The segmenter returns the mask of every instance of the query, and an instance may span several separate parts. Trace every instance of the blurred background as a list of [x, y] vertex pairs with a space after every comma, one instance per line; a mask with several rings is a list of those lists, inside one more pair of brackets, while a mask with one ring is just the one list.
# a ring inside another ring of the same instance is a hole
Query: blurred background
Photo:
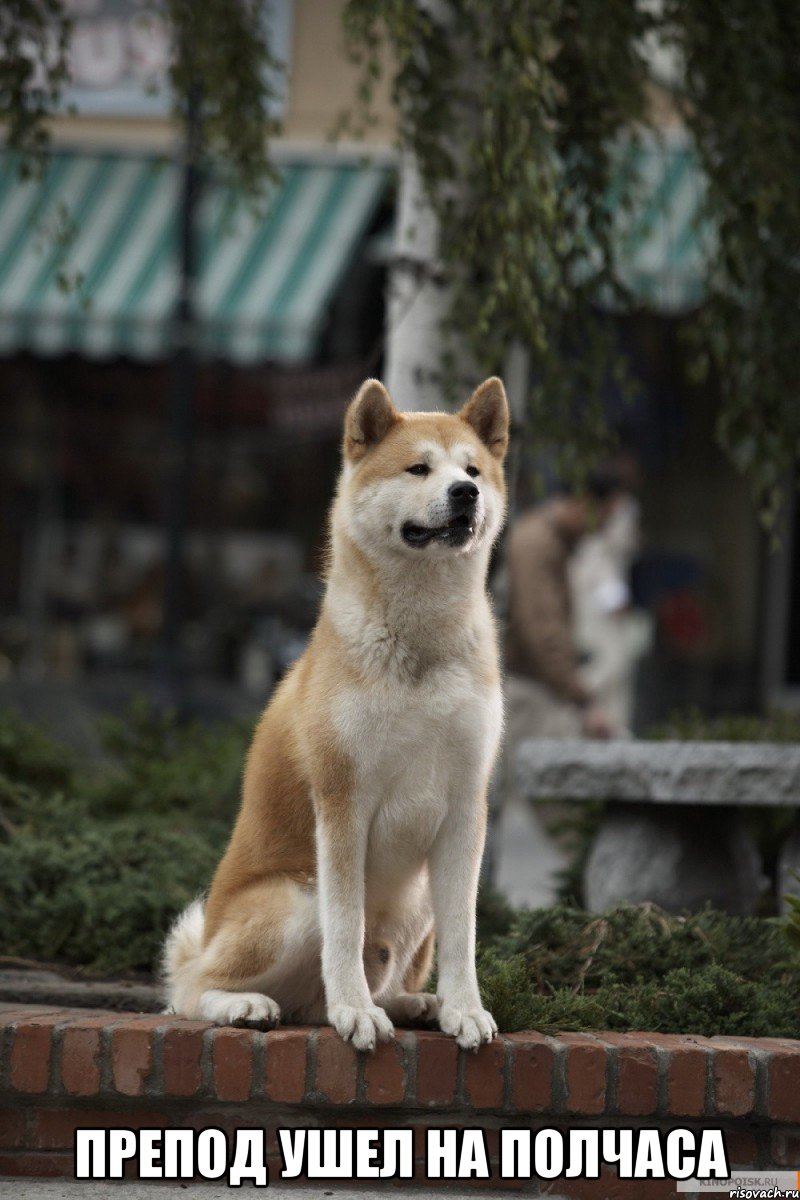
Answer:
[[[507, 735], [491, 796], [486, 878], [479, 911], [483, 988], [504, 1028], [687, 1028], [685, 964], [698, 968], [696, 1032], [797, 1035], [799, 969], [777, 924], [741, 914], [776, 914], [800, 888], [795, 744], [800, 740], [800, 554], [795, 498], [800, 421], [797, 387], [800, 274], [800, 6], [786, 0], [202, 0], [19, 0], [0, 9], [0, 922], [6, 998], [34, 959], [83, 974], [153, 973], [169, 921], [208, 885], [236, 812], [241, 768], [254, 718], [307, 641], [321, 600], [327, 514], [338, 472], [342, 414], [362, 379], [380, 376], [402, 410], [460, 405], [487, 374], [502, 374], [512, 408], [509, 523], [489, 576], [505, 652]], [[650, 738], [785, 743], [741, 749], [718, 805], [701, 770], [696, 804], [653, 804], [644, 770], [641, 799], [626, 806], [547, 790], [546, 755], [573, 754], [580, 777], [587, 759], [651, 764]], [[612, 986], [605, 1008], [585, 1007], [584, 987], [602, 992], [611, 963], [616, 983], [676, 975], [663, 1012], [626, 1008]], [[514, 774], [520, 744], [532, 738], [610, 740], [609, 746], [528, 746], [527, 783]], [[662, 915], [707, 906], [694, 924]], [[613, 959], [594, 953], [612, 927]], [[754, 780], [767, 801], [751, 805]]]
[[[359, 76], [343, 45], [341, 0], [269, 0], [270, 47], [284, 65], [269, 103], [280, 130], [269, 146], [276, 177], [260, 201], [246, 198], [222, 171], [192, 159], [193, 113], [175, 117], [165, 79], [172, 52], [168, 24], [132, 0], [67, 0], [72, 29], [68, 80], [48, 124], [51, 139], [40, 171], [21, 177], [13, 150], [5, 151], [0, 191], [0, 699], [67, 732], [84, 711], [119, 707], [138, 691], [203, 716], [254, 712], [301, 648], [316, 615], [326, 512], [336, 477], [341, 413], [365, 374], [392, 375], [386, 289], [398, 259], [398, 112], [385, 79], [372, 97], [373, 118], [360, 142], [329, 138], [338, 117], [354, 105]], [[631, 299], [624, 311], [610, 303], [605, 317], [636, 385], [631, 399], [610, 380], [599, 399], [628, 465], [627, 490], [636, 500], [636, 538], [616, 571], [626, 588], [617, 604], [640, 615], [626, 725], [641, 732], [688, 705], [715, 714], [795, 705], [800, 694], [800, 550], [791, 503], [784, 508], [778, 547], [771, 552], [747, 490], [714, 438], [719, 386], [713, 375], [691, 383], [687, 337], [702, 310], [706, 280], [699, 207], [703, 188], [697, 157], [674, 95], [672, 67], [654, 55], [648, 93], [650, 131], [637, 152], [641, 185], [636, 204], [615, 214], [621, 268]], [[521, 456], [513, 481], [517, 507], [540, 495], [534, 483], [553, 478], [542, 450]]]

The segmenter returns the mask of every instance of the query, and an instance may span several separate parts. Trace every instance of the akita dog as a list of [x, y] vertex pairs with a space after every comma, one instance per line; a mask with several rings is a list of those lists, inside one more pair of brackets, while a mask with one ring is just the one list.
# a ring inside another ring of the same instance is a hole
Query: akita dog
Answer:
[[[327, 585], [320, 616], [306, 651], [277, 689], [256, 729], [246, 765], [240, 814], [205, 903], [197, 901], [179, 917], [167, 938], [163, 963], [170, 1006], [179, 1014], [223, 1024], [273, 1025], [282, 1016], [303, 1022], [327, 1022], [361, 1051], [393, 1036], [393, 1022], [435, 1021], [465, 1049], [493, 1039], [497, 1025], [481, 1003], [475, 969], [475, 905], [485, 828], [487, 787], [501, 732], [502, 704], [496, 633], [485, 588], [489, 555], [505, 516], [504, 458], [508, 442], [508, 407], [502, 382], [493, 377], [482, 384], [457, 415], [398, 412], [380, 381], [366, 380], [346, 412], [341, 476], [331, 514]], [[434, 932], [438, 946], [438, 996], [423, 991], [433, 962]]]

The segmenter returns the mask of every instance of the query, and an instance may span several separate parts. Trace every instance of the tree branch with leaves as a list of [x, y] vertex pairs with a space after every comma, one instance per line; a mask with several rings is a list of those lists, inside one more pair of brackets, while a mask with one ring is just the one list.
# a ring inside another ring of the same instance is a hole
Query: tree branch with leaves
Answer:
[[648, 116], [648, 36], [676, 48], [685, 62], [685, 89], [679, 96], [708, 187], [704, 216], [716, 230], [717, 244], [696, 329], [695, 366], [713, 372], [719, 382], [718, 440], [748, 480], [766, 525], [774, 522], [785, 482], [798, 457], [800, 418], [794, 362], [800, 329], [800, 11], [792, 1], [669, 0], [660, 6], [611, 0], [441, 0], [442, 21], [420, 0], [347, 0], [344, 23], [352, 53], [362, 70], [362, 102], [369, 104], [386, 42], [396, 66], [393, 84], [401, 144], [414, 155], [441, 230], [440, 255], [451, 289], [450, 312], [443, 331], [443, 376], [452, 375], [458, 336], [485, 371], [499, 370], [514, 339], [531, 348], [533, 370], [527, 422], [539, 443], [551, 445], [563, 473], [575, 480], [606, 446], [609, 434], [599, 392], [611, 372], [623, 382], [626, 374], [598, 301], [611, 299], [618, 310], [630, 302], [618, 269], [613, 210], [631, 203], [634, 180], [618, 174], [619, 139], [634, 134]]

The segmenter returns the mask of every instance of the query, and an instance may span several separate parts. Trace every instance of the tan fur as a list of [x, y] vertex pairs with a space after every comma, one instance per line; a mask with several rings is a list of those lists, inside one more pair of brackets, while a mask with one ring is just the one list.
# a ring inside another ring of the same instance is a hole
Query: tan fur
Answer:
[[420, 944], [406, 973], [403, 983], [406, 993], [415, 993], [423, 991], [432, 969], [435, 946], [435, 936], [432, 929]]
[[[390, 882], [391, 864], [373, 873], [369, 864], [403, 813], [378, 809], [367, 828], [360, 794], [369, 755], [399, 724], [383, 729], [383, 694], [389, 711], [397, 691], [434, 687], [437, 677], [469, 680], [493, 698], [499, 691], [497, 648], [483, 588], [486, 565], [505, 497], [502, 463], [507, 441], [507, 411], [501, 384], [493, 379], [477, 391], [460, 415], [398, 413], [376, 380], [366, 383], [347, 414], [343, 446], [344, 468], [331, 515], [331, 548], [325, 603], [306, 652], [281, 683], [256, 728], [246, 763], [241, 808], [229, 845], [215, 875], [203, 912], [198, 908], [169, 939], [164, 960], [173, 1006], [187, 1015], [222, 1020], [275, 1020], [278, 1008], [307, 1020], [324, 1018], [325, 1004], [318, 964], [321, 940], [317, 917], [318, 857], [322, 845], [328, 872], [347, 892], [353, 884], [353, 848], [361, 839], [367, 853], [362, 945], [364, 971], [372, 996], [388, 988], [386, 1009], [395, 1017], [434, 1014], [434, 997], [394, 995], [399, 989], [420, 994], [431, 967], [434, 943], [425, 860], [411, 861], [405, 876]], [[413, 497], [415, 484], [406, 473], [428, 443], [443, 457], [468, 454], [493, 505], [492, 529], [469, 564], [454, 551], [406, 552], [410, 573], [417, 572], [419, 593], [404, 595], [405, 573], [393, 574], [358, 529], [360, 505], [374, 525], [370, 497], [387, 484]], [[480, 767], [475, 786], [479, 792], [465, 851], [479, 860], [484, 830], [486, 767]], [[373, 730], [367, 725], [354, 743], [347, 722], [356, 696], [376, 707]], [[369, 1033], [356, 1021], [352, 1038], [357, 1045], [370, 1046]], [[353, 606], [375, 624], [369, 641]], [[229, 992], [243, 993], [242, 1004], [226, 1004]], [[266, 1010], [257, 1001], [262, 992], [274, 997]]]

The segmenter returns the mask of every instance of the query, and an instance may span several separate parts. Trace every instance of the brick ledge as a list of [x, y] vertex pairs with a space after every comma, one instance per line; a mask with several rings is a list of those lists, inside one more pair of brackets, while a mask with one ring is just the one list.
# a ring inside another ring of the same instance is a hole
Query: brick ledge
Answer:
[[341, 1042], [330, 1028], [284, 1027], [267, 1033], [214, 1026], [161, 1015], [0, 1004], [0, 1174], [71, 1174], [72, 1132], [80, 1123], [113, 1124], [123, 1112], [126, 1124], [169, 1126], [216, 1122], [227, 1124], [357, 1124], [367, 1120], [381, 1124], [478, 1124], [490, 1131], [506, 1124], [571, 1125], [612, 1124], [724, 1126], [738, 1166], [799, 1166], [800, 1157], [800, 1042], [780, 1039], [743, 1039], [637, 1033], [566, 1033], [551, 1037], [529, 1032], [506, 1035], [473, 1055], [459, 1051], [452, 1039], [429, 1031], [398, 1031], [397, 1040], [366, 1056]]

